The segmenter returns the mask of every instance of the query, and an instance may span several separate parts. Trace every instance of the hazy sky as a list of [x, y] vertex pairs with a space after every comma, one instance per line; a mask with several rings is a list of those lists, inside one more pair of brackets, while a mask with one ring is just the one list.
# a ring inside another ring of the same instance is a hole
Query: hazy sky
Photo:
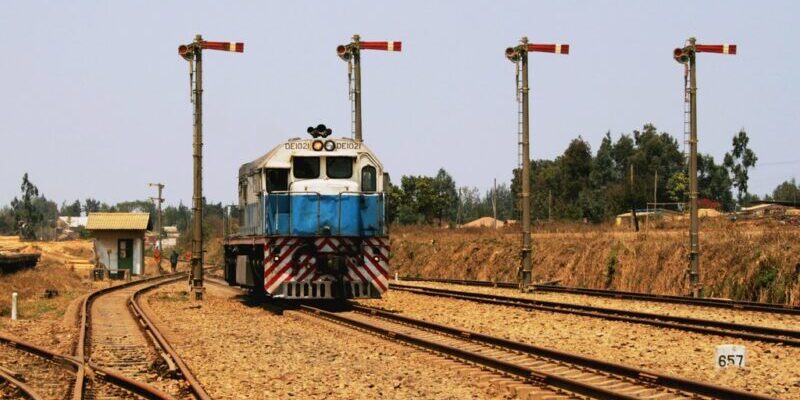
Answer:
[[751, 191], [763, 196], [783, 180], [800, 175], [800, 141], [795, 130], [800, 126], [799, 26], [800, 1], [704, 1], [482, 1], [391, 1], [282, 1], [274, 2], [4, 1], [0, 19], [0, 205], [18, 195], [21, 177], [26, 170], [44, 194], [58, 202], [93, 197], [110, 203], [152, 196], [147, 182], [164, 181], [167, 203], [191, 203], [191, 111], [187, 63], [177, 55], [177, 46], [201, 32], [207, 40], [246, 42], [245, 53], [205, 52], [205, 76], [205, 195], [210, 201], [235, 201], [237, 167], [255, 158], [289, 137], [306, 136], [305, 127], [322, 122], [333, 128], [335, 136], [350, 136], [346, 65], [335, 54], [336, 44], [347, 43], [355, 32], [365, 40], [403, 40], [402, 53], [371, 52], [363, 54], [364, 137], [396, 180], [403, 174], [435, 174], [439, 166], [448, 169], [459, 184], [488, 188], [493, 178], [507, 182], [516, 163], [516, 109], [513, 66], [502, 53], [526, 34], [533, 42], [570, 43], [571, 55], [532, 54], [531, 59], [532, 158], [551, 158], [563, 152], [571, 139], [581, 134], [596, 149], [607, 130], [615, 137], [650, 122], [682, 139], [683, 69], [670, 56], [692, 34], [702, 43], [737, 43], [738, 56], [703, 54], [698, 59], [700, 151], [720, 159], [731, 146], [731, 137], [742, 127], [748, 131], [760, 164], [751, 174]]

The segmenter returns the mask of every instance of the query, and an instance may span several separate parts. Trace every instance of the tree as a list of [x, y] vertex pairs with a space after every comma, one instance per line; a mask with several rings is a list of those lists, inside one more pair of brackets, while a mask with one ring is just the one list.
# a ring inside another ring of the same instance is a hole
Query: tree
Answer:
[[450, 222], [455, 219], [458, 208], [457, 198], [458, 196], [454, 180], [448, 172], [441, 167], [433, 181], [433, 190], [435, 193], [435, 206], [439, 221], [439, 227], [446, 218]]
[[777, 201], [788, 202], [792, 202], [796, 204], [800, 204], [800, 186], [796, 182], [794, 177], [790, 180], [785, 181], [777, 186], [773, 191], [772, 196], [773, 200]]
[[684, 202], [688, 191], [688, 178], [683, 171], [679, 171], [670, 176], [667, 183], [667, 191], [669, 198], [672, 202]]
[[743, 128], [738, 134], [733, 137], [733, 148], [731, 152], [724, 155], [724, 166], [733, 176], [733, 184], [737, 189], [737, 198], [739, 206], [746, 204], [744, 201], [748, 193], [748, 169], [755, 166], [758, 159], [754, 152], [748, 147], [749, 141], [749, 137]]
[[13, 209], [7, 206], [3, 206], [0, 210], [0, 235], [12, 235], [17, 233], [17, 228], [15, 222], [15, 217]]
[[100, 201], [96, 200], [92, 198], [87, 198], [84, 202], [84, 208], [83, 206], [84, 211], [87, 215], [91, 212], [99, 212], [100, 210]]
[[699, 197], [716, 201], [722, 205], [723, 210], [728, 211], [732, 211], [735, 206], [732, 194], [732, 184], [729, 173], [723, 165], [719, 165], [715, 163], [713, 156], [706, 154], [700, 154], [698, 157], [698, 185]]
[[28, 240], [32, 240], [36, 239], [36, 229], [41, 223], [44, 218], [43, 212], [36, 206], [35, 201], [39, 195], [39, 189], [29, 180], [28, 173], [23, 174], [22, 184], [20, 185], [22, 199], [14, 198], [11, 203], [12, 208], [14, 212], [14, 223], [21, 239]]
[[73, 217], [80, 217], [82, 209], [81, 204], [79, 200], [75, 200], [74, 202], [68, 205], [63, 201], [59, 214], [60, 216]]

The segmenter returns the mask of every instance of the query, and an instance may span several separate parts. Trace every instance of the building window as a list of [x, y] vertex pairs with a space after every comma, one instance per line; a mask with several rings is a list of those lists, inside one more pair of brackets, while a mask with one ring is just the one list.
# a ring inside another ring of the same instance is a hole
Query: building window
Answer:
[[293, 174], [295, 178], [302, 179], [315, 179], [320, 177], [320, 157], [293, 157]]
[[354, 158], [350, 157], [326, 157], [326, 173], [329, 178], [336, 179], [348, 179], [352, 177], [353, 173], [353, 168]]
[[367, 165], [362, 168], [361, 173], [361, 192], [373, 192], [377, 191], [376, 176], [376, 171], [375, 167]]

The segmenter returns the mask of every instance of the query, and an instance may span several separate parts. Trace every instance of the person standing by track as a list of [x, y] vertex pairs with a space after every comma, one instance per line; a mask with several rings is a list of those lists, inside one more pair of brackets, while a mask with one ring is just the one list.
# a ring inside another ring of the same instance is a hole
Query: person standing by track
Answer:
[[173, 273], [175, 272], [179, 257], [179, 254], [173, 249], [170, 255], [170, 261], [171, 271], [169, 271]]

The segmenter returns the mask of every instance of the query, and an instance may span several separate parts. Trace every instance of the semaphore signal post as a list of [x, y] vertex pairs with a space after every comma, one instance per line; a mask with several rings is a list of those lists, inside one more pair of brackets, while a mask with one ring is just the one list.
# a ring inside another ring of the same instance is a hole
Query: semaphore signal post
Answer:
[[519, 161], [522, 173], [521, 209], [522, 233], [521, 266], [519, 276], [519, 290], [529, 290], [532, 278], [532, 258], [530, 192], [530, 157], [529, 124], [529, 97], [528, 74], [528, 52], [540, 52], [560, 54], [569, 54], [569, 44], [530, 44], [527, 37], [523, 37], [517, 47], [510, 47], [505, 50], [505, 56], [517, 66], [517, 97], [520, 109], [519, 114], [519, 144], [520, 148]]

